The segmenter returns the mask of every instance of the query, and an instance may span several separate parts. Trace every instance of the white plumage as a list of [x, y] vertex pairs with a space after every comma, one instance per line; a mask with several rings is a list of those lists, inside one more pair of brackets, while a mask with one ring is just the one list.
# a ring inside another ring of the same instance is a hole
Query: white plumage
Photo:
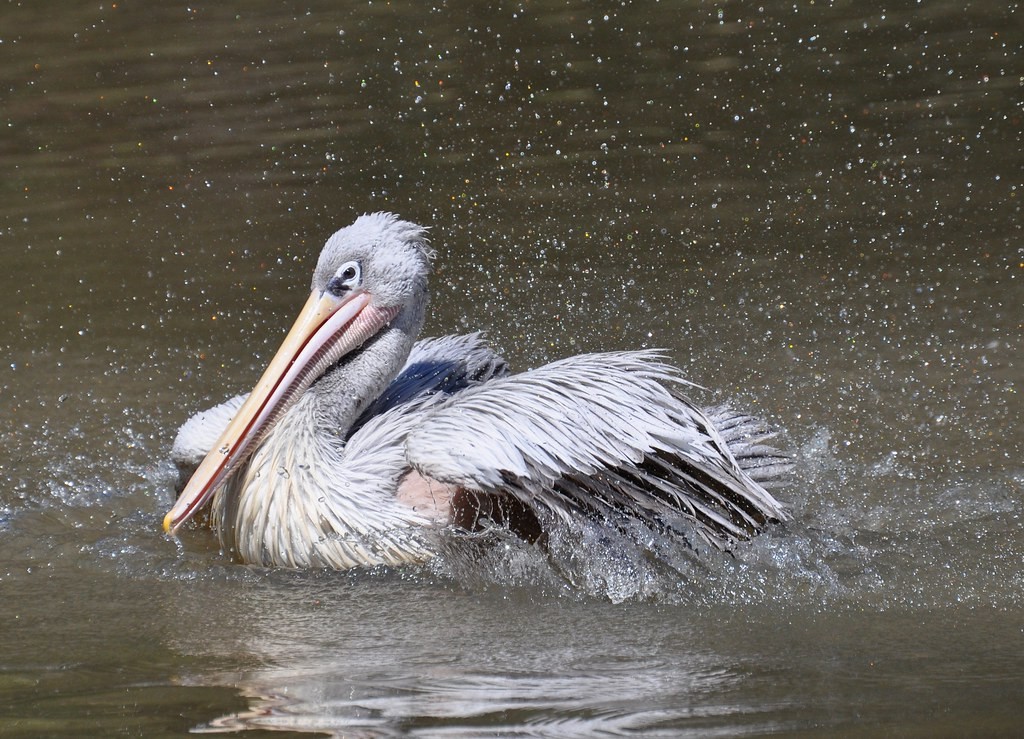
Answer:
[[[172, 532], [213, 497], [212, 521], [224, 544], [245, 561], [269, 566], [346, 568], [424, 562], [436, 552], [436, 531], [446, 526], [503, 525], [531, 540], [544, 541], [534, 528], [577, 515], [622, 530], [624, 521], [638, 520], [680, 538], [694, 534], [721, 548], [788, 517], [782, 505], [763, 487], [788, 473], [789, 458], [762, 443], [769, 435], [760, 421], [723, 409], [703, 412], [681, 393], [690, 384], [656, 352], [618, 352], [573, 356], [515, 376], [476, 334], [415, 341], [424, 316], [430, 251], [424, 244], [424, 229], [386, 214], [372, 214], [331, 236], [318, 263], [309, 304], [249, 400], [242, 396], [193, 417], [182, 427], [171, 454], [184, 469], [204, 462], [164, 522]], [[294, 356], [341, 356], [324, 372], [296, 390], [278, 387]], [[350, 311], [356, 318], [329, 336], [320, 328], [335, 311]], [[692, 521], [689, 532], [678, 529], [680, 516]]]

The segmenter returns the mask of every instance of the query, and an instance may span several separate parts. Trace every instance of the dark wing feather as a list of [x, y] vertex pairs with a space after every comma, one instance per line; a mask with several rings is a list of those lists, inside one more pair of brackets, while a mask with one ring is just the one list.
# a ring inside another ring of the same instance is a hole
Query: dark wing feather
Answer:
[[481, 333], [466, 334], [423, 339], [416, 342], [402, 370], [377, 399], [368, 406], [346, 434], [349, 438], [370, 419], [398, 406], [430, 394], [441, 393], [449, 395], [496, 377], [508, 374], [506, 361], [483, 343]]
[[[783, 506], [743, 469], [710, 419], [677, 390], [684, 383], [675, 370], [651, 352], [626, 352], [572, 357], [523, 374], [500, 379], [461, 392], [438, 406], [407, 438], [408, 460], [427, 477], [484, 492], [512, 493], [527, 504], [557, 516], [571, 516], [580, 511], [613, 523], [631, 517], [658, 527], [682, 515], [694, 523], [698, 535], [717, 546], [726, 548], [731, 540], [750, 538], [770, 521], [787, 519]], [[744, 422], [730, 420], [735, 447], [758, 457], [757, 444], [744, 441]]]

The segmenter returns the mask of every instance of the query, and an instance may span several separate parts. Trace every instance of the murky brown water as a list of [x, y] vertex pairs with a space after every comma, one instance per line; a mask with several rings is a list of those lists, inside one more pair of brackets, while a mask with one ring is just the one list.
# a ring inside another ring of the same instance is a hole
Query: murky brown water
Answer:
[[[1024, 474], [1021, 427], [1024, 173], [1022, 15], [1018, 4], [667, 3], [631, 8], [554, 3], [504, 4], [319, 3], [306, 7], [10, 3], [0, 8], [0, 349], [0, 735], [175, 735], [191, 730], [317, 730], [345, 735], [824, 735], [992, 735], [1018, 732], [1024, 696]], [[199, 533], [180, 547], [160, 535], [159, 522], [172, 496], [167, 453], [177, 426], [193, 411], [248, 388], [299, 306], [320, 244], [330, 232], [366, 210], [391, 210], [431, 226], [440, 255], [430, 333], [483, 329], [519, 368], [584, 350], [663, 346], [712, 401], [729, 400], [773, 418], [801, 457], [799, 481], [784, 492], [796, 519], [683, 584], [637, 582], [629, 572], [601, 572], [584, 595], [528, 569], [516, 575], [459, 570], [357, 574], [265, 572], [231, 564]]]

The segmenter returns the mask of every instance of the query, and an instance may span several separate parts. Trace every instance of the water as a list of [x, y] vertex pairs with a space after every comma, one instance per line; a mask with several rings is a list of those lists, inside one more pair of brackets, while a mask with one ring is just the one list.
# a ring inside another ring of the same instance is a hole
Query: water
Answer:
[[[0, 12], [0, 251], [0, 348], [0, 624], [0, 735], [179, 735], [187, 731], [318, 731], [343, 735], [869, 735], [1014, 734], [1024, 693], [1021, 377], [1022, 234], [1021, 15], [1016, 3], [953, 5], [664, 3], [644, 8], [538, 3], [494, 7], [371, 3], [352, 5], [138, 8], [125, 4], [7, 4]], [[178, 545], [159, 534], [174, 475], [165, 459], [176, 428], [191, 412], [249, 388], [299, 306], [322, 239], [361, 212], [385, 209], [432, 226], [439, 255], [429, 333], [482, 329], [518, 368], [586, 350], [663, 346], [714, 403], [725, 400], [770, 417], [799, 455], [797, 482], [782, 492], [796, 519], [727, 557], [711, 558], [676, 581], [596, 561], [572, 587], [521, 551], [475, 570], [457, 562], [411, 573], [274, 573], [233, 565], [200, 533]]]

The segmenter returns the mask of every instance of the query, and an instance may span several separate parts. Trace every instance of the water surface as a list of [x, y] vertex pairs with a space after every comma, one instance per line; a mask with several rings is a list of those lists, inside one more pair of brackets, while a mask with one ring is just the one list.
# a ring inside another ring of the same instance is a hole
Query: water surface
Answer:
[[[0, 10], [0, 249], [6, 264], [0, 276], [0, 624], [0, 735], [174, 735], [192, 731], [318, 731], [343, 735], [857, 735], [1013, 734], [1024, 695], [1021, 356], [1024, 286], [1021, 12], [1016, 3], [820, 4], [664, 3], [635, 7], [546, 2], [483, 6], [372, 3], [234, 6], [13, 3]], [[359, 213], [386, 209], [430, 226], [439, 253], [428, 333], [482, 329], [518, 369], [581, 351], [662, 346], [712, 402], [727, 401], [771, 418], [799, 457], [797, 481], [783, 492], [795, 521], [674, 580], [599, 560], [569, 584], [526, 555], [476, 570], [457, 561], [410, 573], [274, 573], [233, 564], [200, 532], [178, 544], [161, 536], [158, 524], [174, 493], [167, 454], [177, 426], [195, 411], [249, 388], [298, 309], [322, 240]]]

